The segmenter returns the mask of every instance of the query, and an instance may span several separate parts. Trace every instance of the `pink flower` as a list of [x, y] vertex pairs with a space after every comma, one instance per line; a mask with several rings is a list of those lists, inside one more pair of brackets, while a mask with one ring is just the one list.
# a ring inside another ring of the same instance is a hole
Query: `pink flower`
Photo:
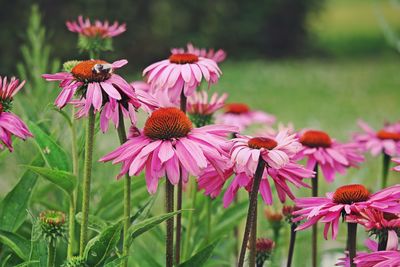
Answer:
[[395, 158], [391, 160], [396, 163], [397, 164], [399, 164], [392, 169], [395, 171], [400, 172], [400, 158]]
[[354, 135], [354, 140], [360, 144], [365, 151], [370, 151], [371, 155], [376, 156], [381, 153], [384, 153], [390, 156], [400, 156], [400, 134], [399, 127], [395, 125], [387, 125], [382, 129], [380, 131], [376, 131], [363, 121], [359, 121], [358, 124], [363, 129], [365, 133], [358, 133]]
[[201, 92], [196, 92], [191, 96], [187, 99], [187, 112], [190, 114], [207, 115], [211, 115], [223, 107], [226, 99], [229, 96], [225, 93], [220, 96], [219, 97], [217, 93], [214, 93], [211, 97], [209, 101], [208, 96], [208, 95], [206, 91], [199, 91]]
[[244, 130], [251, 125], [256, 124], [273, 124], [276, 120], [274, 116], [269, 114], [262, 111], [251, 110], [246, 104], [240, 103], [231, 103], [225, 105], [225, 111], [223, 114], [219, 114], [216, 118], [216, 122], [227, 125], [234, 125], [238, 127], [240, 132]]
[[267, 125], [256, 131], [256, 134], [259, 136], [263, 136], [267, 137], [276, 135], [278, 132], [282, 131], [286, 131], [290, 134], [294, 133], [295, 131], [295, 129], [293, 123], [290, 122], [286, 124], [286, 125], [280, 122], [279, 122], [277, 127], [272, 127], [271, 125]]
[[12, 144], [12, 134], [19, 138], [23, 140], [33, 136], [23, 121], [17, 116], [10, 112], [12, 105], [13, 98], [18, 91], [25, 85], [25, 81], [19, 82], [19, 80], [14, 77], [8, 82], [6, 77], [2, 78], [0, 75], [0, 140], [2, 143], [0, 143], [0, 149], [4, 149], [3, 143], [12, 153], [13, 149]]
[[172, 54], [169, 58], [152, 64], [143, 71], [143, 75], [145, 75], [150, 86], [150, 91], [153, 93], [157, 91], [164, 90], [168, 92], [168, 96], [172, 102], [176, 101], [181, 95], [181, 93], [188, 97], [192, 95], [203, 80], [209, 83], [209, 85], [217, 82], [222, 73], [217, 64], [213, 60], [187, 53], [180, 54]]
[[235, 127], [216, 125], [212, 125], [199, 128], [193, 128], [191, 122], [183, 112], [176, 108], [160, 108], [152, 113], [150, 117], [146, 121], [144, 129], [141, 135], [131, 137], [127, 142], [112, 152], [101, 159], [101, 161], [108, 161], [113, 160], [113, 164], [122, 163], [122, 168], [118, 178], [127, 173], [131, 176], [138, 175], [144, 168], [146, 178], [147, 188], [150, 193], [155, 193], [158, 186], [158, 180], [166, 175], [170, 182], [175, 185], [179, 182], [180, 176], [186, 182], [189, 174], [196, 176], [200, 175], [207, 167], [210, 163], [218, 171], [222, 172], [226, 166], [223, 148], [226, 142], [226, 136], [231, 132], [235, 131]]
[[[77, 113], [77, 117], [87, 116], [91, 108], [93, 108], [94, 113], [101, 112], [101, 128], [103, 132], [107, 131], [109, 120], [113, 121], [116, 126], [118, 126], [118, 120], [120, 112], [126, 117], [130, 118], [132, 122], [136, 122], [135, 110], [140, 107], [142, 102], [145, 107], [148, 102], [157, 102], [147, 94], [141, 92], [140, 96], [136, 94], [133, 87], [120, 76], [114, 73], [115, 70], [127, 64], [127, 60], [122, 60], [116, 61], [111, 64], [101, 60], [88, 60], [79, 62], [70, 72], [64, 72], [53, 74], [45, 74], [41, 76], [49, 81], [60, 81], [61, 92], [55, 101], [55, 105], [62, 109], [68, 102], [77, 105], [80, 109]], [[75, 94], [81, 94], [79, 100], [72, 101]]]
[[271, 205], [273, 201], [270, 183], [268, 177], [273, 180], [279, 198], [281, 202], [285, 201], [287, 196], [293, 199], [294, 197], [287, 183], [291, 183], [297, 187], [309, 187], [306, 183], [302, 182], [303, 178], [313, 177], [314, 172], [306, 169], [291, 160], [301, 147], [294, 135], [289, 135], [284, 131], [278, 133], [274, 138], [260, 137], [252, 138], [248, 136], [239, 136], [232, 140], [233, 144], [230, 153], [231, 159], [235, 164], [235, 171], [236, 175], [227, 189], [224, 196], [224, 207], [227, 207], [233, 200], [239, 188], [243, 187], [250, 191], [251, 187], [259, 159], [262, 158], [266, 163], [266, 167], [263, 174], [260, 186], [260, 193], [265, 203]]
[[233, 165], [228, 158], [226, 162], [227, 169], [223, 170], [222, 175], [211, 165], [209, 164], [206, 169], [204, 169], [202, 173], [199, 177], [197, 181], [199, 190], [204, 190], [204, 194], [212, 198], [216, 198], [221, 192], [223, 187], [228, 179], [233, 175]]
[[400, 213], [400, 207], [399, 203], [400, 193], [400, 184], [386, 188], [371, 195], [363, 185], [355, 184], [340, 187], [334, 192], [327, 193], [325, 197], [317, 197], [301, 198], [295, 199], [295, 204], [301, 209], [293, 213], [297, 216], [295, 221], [306, 220], [306, 222], [298, 227], [297, 230], [302, 230], [310, 227], [319, 221], [325, 223], [324, 234], [326, 240], [330, 226], [332, 230], [332, 238], [336, 239], [340, 217], [344, 216], [357, 214], [361, 209], [375, 209], [379, 211], [391, 213]]
[[[350, 264], [350, 259], [348, 253], [348, 251], [345, 251], [345, 255], [347, 255], [343, 258], [340, 258], [338, 263], [335, 264], [335, 266], [340, 266], [351, 267]], [[368, 238], [368, 239], [365, 240], [364, 244], [368, 249], [372, 251], [376, 251], [378, 250], [378, 246], [377, 242], [374, 241]], [[355, 258], [359, 257], [363, 257], [364, 255], [368, 255], [368, 253], [366, 252], [356, 252], [356, 256]]]
[[331, 139], [329, 135], [321, 131], [309, 130], [300, 135], [300, 143], [302, 143], [303, 147], [297, 156], [297, 159], [307, 158], [307, 168], [313, 170], [318, 163], [324, 175], [325, 179], [329, 182], [333, 181], [336, 173], [345, 174], [346, 169], [350, 167], [357, 167], [359, 163], [363, 161], [364, 157], [360, 153], [359, 146], [355, 143], [349, 143], [343, 144]]
[[396, 267], [400, 266], [400, 251], [377, 251], [371, 253], [359, 255], [358, 254], [356, 258], [355, 256], [354, 263], [355, 263], [357, 267]]
[[174, 54], [190, 53], [200, 57], [208, 58], [213, 60], [217, 63], [219, 63], [225, 60], [226, 56], [226, 52], [224, 50], [220, 49], [216, 51], [213, 50], [215, 49], [209, 49], [207, 52], [207, 49], [194, 47], [193, 44], [189, 43], [188, 42], [186, 50], [183, 48], [175, 48], [171, 49], [171, 53]]
[[67, 20], [66, 25], [69, 31], [74, 32], [87, 37], [94, 37], [109, 38], [117, 36], [126, 31], [126, 25], [121, 23], [121, 26], [118, 22], [114, 22], [111, 26], [108, 21], [102, 22], [96, 19], [93, 25], [87, 17], [84, 21], [83, 16], [79, 16], [77, 21], [71, 22]]

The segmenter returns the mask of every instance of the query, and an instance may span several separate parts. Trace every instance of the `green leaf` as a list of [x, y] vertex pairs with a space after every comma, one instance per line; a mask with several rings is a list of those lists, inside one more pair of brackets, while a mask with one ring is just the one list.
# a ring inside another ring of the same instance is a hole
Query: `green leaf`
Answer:
[[29, 128], [35, 137], [34, 141], [38, 147], [39, 151], [49, 167], [60, 170], [66, 171], [70, 171], [71, 169], [69, 164], [70, 160], [67, 154], [57, 143], [53, 138], [46, 133], [37, 125], [30, 121], [28, 123]]
[[238, 203], [239, 204], [233, 206], [228, 209], [224, 209], [224, 212], [217, 216], [215, 220], [219, 222], [213, 230], [213, 236], [216, 238], [226, 234], [230, 232], [235, 226], [240, 221], [246, 216], [248, 203], [247, 201], [242, 201], [244, 202]]
[[22, 263], [15, 266], [13, 267], [22, 267], [31, 266], [35, 264], [35, 265], [40, 262], [36, 261], [28, 261], [23, 263]]
[[217, 245], [219, 241], [220, 240], [216, 240], [209, 245], [205, 247], [198, 252], [186, 261], [180, 264], [179, 267], [190, 267], [194, 266], [199, 267], [203, 266], [206, 262], [211, 256], [213, 251]]
[[105, 265], [104, 263], [104, 267], [119, 267], [126, 257], [127, 256], [123, 256], [123, 257], [115, 259], [111, 261], [106, 263]]
[[77, 182], [77, 178], [71, 173], [64, 171], [56, 170], [48, 168], [42, 167], [28, 166], [24, 166], [26, 167], [33, 172], [39, 175], [49, 181], [53, 183], [61, 189], [65, 191], [67, 194], [72, 195], [75, 188], [76, 188]]
[[[20, 180], [9, 193], [8, 193], [0, 204], [0, 229], [2, 230], [14, 232], [21, 226], [26, 217], [26, 212], [33, 188], [37, 181], [37, 175], [27, 170], [20, 179]], [[32, 163], [32, 165], [37, 166], [41, 166], [45, 163], [41, 157], [37, 157]]]
[[8, 231], [0, 230], [0, 241], [11, 249], [22, 259], [26, 261], [28, 260], [28, 256], [30, 251], [30, 242], [21, 236], [18, 235], [14, 233]]
[[84, 252], [84, 256], [89, 266], [99, 266], [103, 263], [110, 253], [115, 247], [120, 239], [122, 227], [122, 223], [120, 222], [110, 226], [105, 229], [97, 236], [89, 241], [86, 247]]
[[132, 225], [129, 229], [129, 233], [131, 237], [131, 241], [139, 236], [144, 233], [150, 230], [159, 224], [176, 215], [177, 214], [181, 213], [181, 211], [177, 211], [169, 213], [168, 213], [152, 217], [144, 220], [136, 224]]
[[48, 253], [47, 244], [45, 240], [41, 238], [37, 238], [40, 236], [39, 230], [40, 232], [40, 228], [36, 227], [37, 223], [36, 224], [33, 218], [33, 223], [31, 237], [31, 249], [29, 255], [29, 260], [32, 261], [37, 261], [37, 263], [33, 264], [33, 266], [38, 267], [47, 267], [47, 261]]
[[[107, 227], [107, 223], [98, 217], [94, 215], [89, 214], [88, 221], [88, 228], [99, 233], [105, 228]], [[82, 212], [79, 212], [79, 213], [75, 215], [76, 220], [80, 225], [82, 222]]]

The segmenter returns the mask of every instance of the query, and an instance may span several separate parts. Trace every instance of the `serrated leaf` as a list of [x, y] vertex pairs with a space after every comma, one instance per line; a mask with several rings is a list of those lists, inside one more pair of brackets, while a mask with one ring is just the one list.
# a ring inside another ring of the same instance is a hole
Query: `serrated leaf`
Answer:
[[[37, 175], [27, 170], [23, 175], [18, 183], [14, 187], [5, 197], [2, 201], [0, 205], [0, 229], [3, 230], [14, 232], [21, 226], [26, 217], [26, 212], [33, 188], [37, 181]], [[45, 163], [41, 157], [37, 157], [32, 163], [32, 165], [37, 166], [41, 166]]]
[[213, 252], [219, 241], [220, 240], [216, 240], [209, 245], [205, 247], [195, 254], [190, 258], [186, 261], [180, 264], [179, 267], [190, 267], [194, 266], [199, 267], [203, 266], [211, 256]]
[[[107, 223], [98, 217], [94, 215], [89, 214], [88, 221], [88, 228], [99, 233], [105, 228], [107, 227]], [[79, 213], [75, 215], [76, 220], [80, 225], [82, 222], [82, 212], [79, 212]]]
[[28, 123], [29, 128], [35, 137], [33, 140], [36, 144], [41, 154], [50, 168], [66, 171], [71, 171], [70, 164], [70, 160], [67, 154], [57, 143], [53, 138], [46, 133], [37, 125], [30, 121]]
[[102, 231], [99, 235], [89, 241], [85, 248], [84, 255], [86, 261], [89, 266], [100, 266], [105, 260], [117, 244], [120, 238], [120, 233], [122, 229], [122, 223], [118, 222], [118, 223], [108, 227]]
[[0, 241], [7, 246], [16, 253], [17, 256], [26, 261], [28, 260], [28, 256], [30, 251], [30, 242], [21, 236], [18, 235], [14, 233], [8, 231], [0, 230]]
[[75, 188], [76, 188], [77, 182], [77, 178], [71, 173], [65, 171], [50, 169], [50, 168], [31, 166], [24, 166], [33, 172], [39, 175], [57, 186], [61, 189], [65, 191], [68, 195], [72, 195]]
[[136, 224], [132, 225], [129, 229], [129, 233], [131, 237], [131, 241], [139, 236], [144, 233], [150, 230], [159, 224], [176, 215], [177, 214], [181, 213], [181, 211], [177, 211], [169, 213], [168, 213], [152, 217], [144, 220]]

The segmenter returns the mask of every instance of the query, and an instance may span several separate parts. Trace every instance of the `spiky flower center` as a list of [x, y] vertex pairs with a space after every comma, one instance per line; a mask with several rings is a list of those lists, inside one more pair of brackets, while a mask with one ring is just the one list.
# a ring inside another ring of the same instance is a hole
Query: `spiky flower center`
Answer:
[[356, 202], [360, 202], [368, 200], [370, 194], [368, 190], [367, 190], [365, 186], [358, 184], [350, 184], [352, 185], [347, 185], [340, 187], [334, 192], [333, 196], [333, 200], [335, 203], [342, 204], [351, 204]]
[[58, 226], [63, 225], [65, 222], [65, 215], [64, 213], [60, 211], [47, 210], [40, 213], [39, 218], [41, 222], [47, 224], [47, 225]]
[[270, 150], [274, 149], [278, 144], [276, 141], [270, 138], [262, 137], [257, 137], [253, 138], [252, 137], [249, 141], [248, 139], [248, 146], [253, 149], [260, 149], [262, 148]]
[[275, 243], [273, 240], [266, 238], [257, 238], [256, 243], [256, 249], [257, 253], [264, 252], [270, 253], [273, 249], [275, 245]]
[[250, 109], [246, 104], [240, 103], [229, 103], [231, 104], [226, 104], [224, 108], [225, 109], [225, 113], [240, 114], [246, 113], [250, 111]]
[[329, 135], [326, 133], [322, 131], [312, 130], [311, 130], [304, 132], [300, 139], [300, 143], [307, 147], [316, 148], [321, 147], [326, 148], [331, 146], [332, 145], [332, 141]]
[[400, 141], [400, 133], [390, 132], [385, 130], [381, 130], [377, 132], [377, 137], [382, 140], [389, 140]]
[[87, 27], [82, 30], [82, 34], [86, 36], [94, 37], [103, 36], [107, 33], [107, 30], [108, 29], [95, 26], [91, 26]]
[[179, 64], [185, 64], [189, 63], [189, 64], [193, 63], [198, 62], [198, 56], [195, 55], [190, 53], [180, 53], [176, 54], [173, 54], [169, 57], [169, 61], [172, 63]]
[[269, 209], [265, 209], [265, 215], [268, 221], [273, 222], [278, 222], [282, 221], [283, 217], [283, 214], [279, 212], [275, 212]]
[[76, 65], [72, 68], [71, 72], [76, 79], [82, 82], [101, 82], [106, 80], [110, 78], [113, 71], [112, 65], [102, 60], [85, 60], [87, 61], [82, 61]]
[[152, 139], [159, 140], [167, 140], [179, 138], [186, 137], [193, 127], [192, 128], [192, 123], [185, 113], [180, 110], [176, 108], [160, 108], [152, 113], [151, 116], [147, 120], [144, 127], [144, 134], [148, 137]]

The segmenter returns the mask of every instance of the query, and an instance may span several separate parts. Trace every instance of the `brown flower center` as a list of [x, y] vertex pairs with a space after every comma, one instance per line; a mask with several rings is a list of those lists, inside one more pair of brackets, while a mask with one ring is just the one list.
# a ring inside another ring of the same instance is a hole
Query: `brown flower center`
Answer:
[[369, 192], [365, 187], [365, 186], [358, 184], [352, 184], [350, 185], [346, 185], [338, 188], [333, 195], [333, 200], [335, 203], [346, 204], [352, 204], [352, 203], [365, 201], [369, 199]]
[[246, 104], [240, 103], [229, 103], [231, 104], [226, 104], [224, 108], [225, 109], [225, 113], [229, 113], [238, 114], [246, 113], [250, 111], [250, 109]]
[[262, 137], [254, 137], [256, 138], [251, 138], [248, 142], [248, 146], [253, 149], [259, 149], [264, 148], [270, 150], [271, 150], [277, 146], [278, 144], [276, 141], [270, 138]]
[[180, 64], [194, 63], [198, 61], [198, 56], [194, 55], [195, 54], [185, 53], [182, 53], [178, 54], [172, 54], [169, 58], [169, 60], [171, 63]]
[[390, 132], [385, 130], [381, 130], [377, 132], [377, 137], [382, 140], [389, 140], [400, 141], [400, 133]]
[[312, 130], [311, 130], [304, 132], [300, 139], [300, 143], [304, 145], [305, 146], [313, 148], [324, 147], [324, 148], [329, 147], [332, 145], [332, 141], [328, 134], [322, 131]]
[[385, 220], [386, 219], [388, 221], [400, 219], [397, 215], [391, 213], [383, 212], [383, 216]]
[[82, 82], [101, 82], [108, 79], [111, 75], [113, 70], [112, 65], [102, 60], [87, 60], [79, 63], [70, 71], [76, 79]]
[[103, 36], [107, 33], [107, 29], [98, 27], [96, 26], [90, 26], [83, 29], [82, 32], [83, 35], [92, 37]]
[[144, 127], [144, 134], [148, 137], [152, 139], [159, 140], [167, 140], [177, 138], [185, 137], [191, 131], [192, 127], [192, 123], [189, 119], [184, 112], [176, 108], [160, 108], [152, 113], [150, 117], [147, 120]]

